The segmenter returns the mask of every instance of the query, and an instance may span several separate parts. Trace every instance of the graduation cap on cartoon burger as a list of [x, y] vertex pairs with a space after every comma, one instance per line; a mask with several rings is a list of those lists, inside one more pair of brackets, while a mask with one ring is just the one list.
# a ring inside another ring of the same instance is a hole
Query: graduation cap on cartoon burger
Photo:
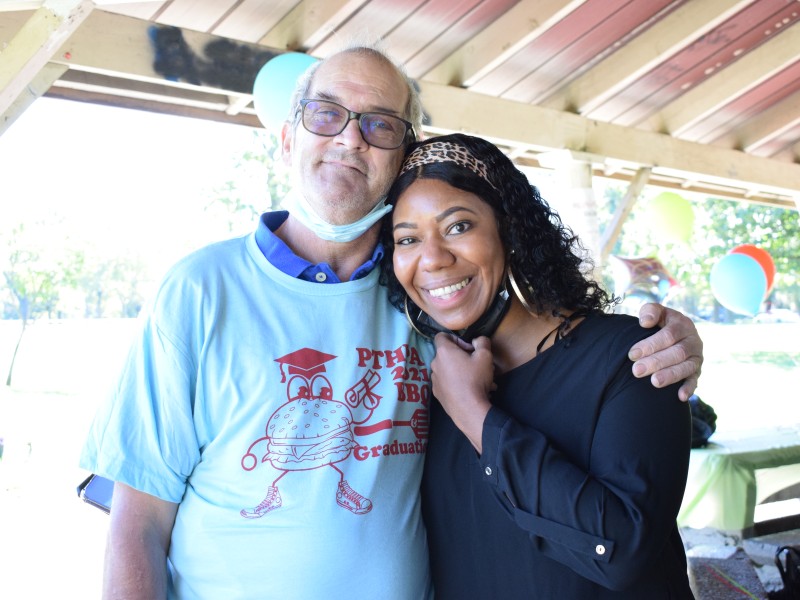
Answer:
[[286, 382], [286, 374], [293, 375], [300, 375], [308, 380], [315, 375], [326, 371], [325, 363], [337, 357], [317, 350], [306, 347], [288, 354], [274, 360], [279, 363], [282, 376], [281, 383]]

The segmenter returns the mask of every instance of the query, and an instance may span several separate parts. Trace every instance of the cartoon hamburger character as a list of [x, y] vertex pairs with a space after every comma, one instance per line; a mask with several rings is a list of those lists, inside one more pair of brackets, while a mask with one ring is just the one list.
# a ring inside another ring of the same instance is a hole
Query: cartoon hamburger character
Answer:
[[[347, 393], [348, 403], [333, 399], [333, 388], [326, 375], [325, 363], [337, 357], [311, 348], [303, 348], [277, 359], [283, 376], [281, 382], [286, 382], [288, 371], [287, 396], [288, 400], [271, 415], [266, 424], [266, 435], [254, 441], [242, 458], [241, 463], [244, 470], [251, 471], [257, 466], [257, 458], [252, 451], [257, 444], [267, 441], [267, 450], [260, 462], [268, 462], [281, 473], [268, 486], [266, 497], [255, 507], [242, 509], [239, 514], [246, 518], [259, 518], [280, 507], [282, 500], [277, 484], [289, 471], [306, 471], [329, 466], [338, 472], [339, 478], [336, 499], [338, 505], [356, 514], [366, 514], [372, 509], [372, 502], [351, 488], [345, 479], [344, 472], [335, 465], [349, 457], [354, 446], [353, 426], [364, 422], [370, 418], [381, 398], [370, 390], [380, 381], [380, 376], [372, 371]], [[369, 414], [362, 420], [354, 421], [349, 405], [355, 408], [363, 402]]]

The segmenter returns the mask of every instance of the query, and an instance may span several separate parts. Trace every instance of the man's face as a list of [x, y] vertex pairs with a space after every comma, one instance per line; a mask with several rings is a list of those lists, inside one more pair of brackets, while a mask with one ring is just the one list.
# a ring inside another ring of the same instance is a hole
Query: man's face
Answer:
[[[299, 121], [294, 130], [288, 125], [283, 128], [283, 155], [285, 163], [291, 167], [293, 184], [322, 218], [333, 224], [346, 224], [356, 221], [372, 209], [387, 191], [397, 173], [403, 157], [403, 147], [392, 150], [376, 148], [365, 142], [358, 127], [358, 120], [352, 119], [340, 134], [332, 137], [321, 136], [308, 132]], [[314, 76], [308, 98], [331, 100], [355, 112], [383, 112], [403, 117], [408, 98], [408, 92], [404, 80], [396, 70], [377, 57], [345, 52], [332, 57], [319, 67]]]

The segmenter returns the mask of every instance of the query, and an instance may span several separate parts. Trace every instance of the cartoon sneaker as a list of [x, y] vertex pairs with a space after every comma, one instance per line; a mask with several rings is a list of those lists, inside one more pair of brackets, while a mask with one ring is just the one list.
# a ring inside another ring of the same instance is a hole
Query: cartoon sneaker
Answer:
[[282, 506], [282, 500], [279, 491], [277, 487], [270, 486], [266, 497], [261, 503], [251, 510], [243, 509], [240, 512], [241, 516], [248, 518], [259, 518], [265, 515], [269, 512]]
[[354, 491], [344, 479], [338, 485], [338, 490], [336, 496], [337, 504], [346, 509], [356, 514], [367, 514], [372, 508], [372, 503], [369, 499]]

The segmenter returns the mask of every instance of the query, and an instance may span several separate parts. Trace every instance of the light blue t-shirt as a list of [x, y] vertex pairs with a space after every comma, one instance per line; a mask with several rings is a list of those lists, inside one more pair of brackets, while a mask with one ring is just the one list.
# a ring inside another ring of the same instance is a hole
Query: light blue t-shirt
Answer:
[[330, 285], [303, 281], [279, 271], [265, 259], [252, 235], [203, 248], [182, 261], [169, 272], [144, 320], [141, 335], [133, 347], [114, 397], [96, 417], [80, 463], [83, 468], [180, 505], [170, 545], [171, 598], [192, 599], [280, 598], [284, 599], [361, 598], [416, 600], [431, 594], [427, 549], [420, 513], [419, 486], [427, 437], [430, 345], [414, 336], [403, 316], [389, 305], [377, 268], [359, 280]]

